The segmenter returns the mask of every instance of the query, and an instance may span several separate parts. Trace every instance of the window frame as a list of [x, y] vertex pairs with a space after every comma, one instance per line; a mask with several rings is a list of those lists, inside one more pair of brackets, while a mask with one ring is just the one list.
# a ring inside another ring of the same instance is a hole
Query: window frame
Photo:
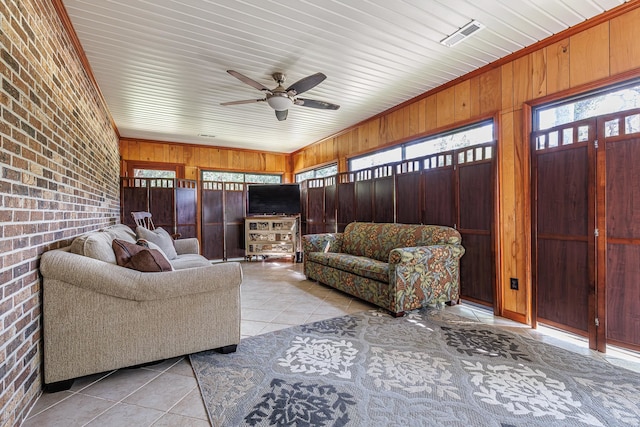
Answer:
[[[335, 173], [334, 175], [338, 173], [338, 163], [331, 163], [326, 165], [301, 172], [295, 174], [295, 183], [299, 183], [309, 179], [322, 178], [328, 176], [332, 176], [331, 174], [327, 175], [318, 176], [318, 172], [326, 169], [335, 168]], [[300, 180], [298, 176], [310, 173], [311, 171], [314, 175]]]
[[[443, 152], [465, 148], [494, 141], [497, 141], [496, 134], [496, 121], [494, 117], [483, 120], [467, 125], [458, 127], [445, 131], [419, 138], [394, 146], [371, 152], [348, 159], [348, 172], [355, 172], [373, 167], [380, 166], [378, 164], [359, 169], [352, 169], [352, 161], [357, 160], [371, 156], [376, 156], [401, 148], [402, 158], [399, 162], [403, 162], [409, 160], [417, 160], [423, 157], [429, 156]], [[407, 148], [413, 146], [444, 138], [451, 135], [463, 133], [470, 130], [483, 127], [491, 125], [491, 130], [492, 136], [490, 140], [478, 142], [474, 142], [468, 145], [460, 145], [431, 153], [422, 155], [417, 157], [407, 157]], [[397, 162], [387, 162], [380, 165], [393, 163]]]

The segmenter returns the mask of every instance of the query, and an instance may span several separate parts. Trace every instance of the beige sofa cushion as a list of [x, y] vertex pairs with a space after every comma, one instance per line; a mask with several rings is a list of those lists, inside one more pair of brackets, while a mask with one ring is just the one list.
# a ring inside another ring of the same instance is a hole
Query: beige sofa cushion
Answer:
[[77, 237], [72, 243], [70, 249], [72, 253], [85, 256], [113, 264], [117, 264], [116, 258], [112, 248], [112, 241], [117, 238], [132, 243], [136, 243], [136, 238], [135, 233], [127, 225], [120, 224], [112, 226]]
[[70, 250], [72, 253], [85, 256], [113, 264], [117, 264], [115, 255], [111, 245], [112, 243], [113, 237], [109, 232], [96, 231], [78, 237], [72, 242]]
[[136, 242], [136, 235], [134, 231], [128, 226], [124, 224], [117, 224], [112, 226], [105, 228], [99, 231], [107, 232], [112, 235], [113, 238], [123, 240], [130, 242]]
[[178, 256], [173, 242], [173, 238], [163, 228], [159, 227], [154, 230], [149, 230], [143, 227], [139, 226], [136, 229], [136, 234], [139, 239], [143, 239], [155, 244], [159, 247], [169, 260], [173, 260]]
[[181, 254], [174, 259], [170, 261], [171, 264], [174, 269], [177, 270], [207, 266], [213, 264], [204, 257], [198, 254]]

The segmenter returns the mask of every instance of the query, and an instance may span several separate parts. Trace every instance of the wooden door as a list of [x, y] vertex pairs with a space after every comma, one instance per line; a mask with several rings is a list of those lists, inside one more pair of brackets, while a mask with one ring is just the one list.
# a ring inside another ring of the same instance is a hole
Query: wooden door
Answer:
[[246, 185], [242, 183], [224, 183], [224, 197], [223, 201], [224, 207], [224, 244], [225, 251], [223, 259], [245, 257], [245, 244], [244, 223], [246, 200]]
[[353, 173], [344, 173], [338, 175], [337, 194], [336, 198], [337, 202], [337, 231], [342, 232], [349, 223], [356, 220], [356, 212], [355, 205], [356, 201], [355, 196], [355, 178]]
[[354, 188], [355, 194], [355, 220], [362, 222], [373, 222], [373, 196], [374, 182], [372, 178], [372, 171], [368, 169], [356, 173], [356, 180]]
[[308, 234], [307, 227], [307, 219], [308, 191], [307, 193], [308, 185], [308, 181], [305, 180], [299, 183], [300, 189], [300, 196], [301, 200], [300, 211], [300, 229], [301, 235]]
[[394, 201], [395, 195], [395, 180], [392, 166], [381, 166], [374, 169], [375, 179], [371, 181], [373, 184], [372, 195], [373, 215], [372, 222], [381, 223], [395, 223], [395, 205]]
[[175, 227], [175, 180], [166, 178], [158, 178], [148, 180], [149, 186], [149, 212], [151, 212], [153, 221], [156, 228], [163, 228], [171, 234], [176, 232]]
[[337, 214], [336, 195], [337, 193], [336, 176], [324, 178], [324, 202], [325, 206], [324, 213], [324, 232], [329, 233], [337, 232]]
[[457, 227], [462, 237], [462, 243], [465, 248], [465, 254], [460, 261], [460, 271], [461, 293], [462, 298], [493, 307], [497, 290], [495, 254], [493, 238], [494, 234], [495, 190], [495, 143], [466, 148], [455, 152], [457, 167]]
[[422, 224], [441, 225], [451, 227], [455, 227], [457, 223], [456, 200], [456, 176], [453, 162], [454, 156], [453, 152], [434, 154], [428, 157], [423, 160], [422, 183], [423, 190], [422, 207]]
[[305, 226], [304, 233], [309, 234], [324, 233], [325, 199], [324, 179], [320, 178], [318, 179], [311, 179], [306, 181], [306, 186], [305, 213], [304, 220]]
[[202, 255], [211, 260], [224, 258], [224, 216], [223, 193], [223, 183], [206, 181], [201, 183], [201, 237]]
[[598, 216], [598, 229], [602, 231], [598, 240], [598, 294], [604, 296], [598, 300], [597, 315], [600, 325], [597, 343], [598, 350], [605, 351], [604, 343], [620, 346], [638, 351], [640, 347], [640, 166], [640, 109], [600, 118], [598, 124], [600, 147], [598, 151], [598, 169], [603, 171], [605, 176], [598, 176], [599, 191], [605, 194], [604, 200], [598, 196], [598, 203], [605, 206], [597, 212], [604, 212], [604, 217]]
[[149, 211], [148, 180], [143, 178], [135, 178], [123, 177], [120, 179], [121, 197], [121, 223], [128, 225], [135, 230], [136, 226], [130, 212]]
[[534, 231], [533, 265], [535, 297], [534, 323], [541, 322], [585, 336], [596, 333], [591, 326], [595, 320], [595, 249], [594, 245], [595, 215], [595, 160], [594, 147], [596, 131], [596, 120], [585, 120], [541, 131], [534, 132], [532, 140], [533, 148], [533, 215]]
[[192, 180], [176, 179], [175, 200], [175, 212], [176, 232], [181, 234], [181, 238], [188, 238], [197, 237], [197, 182]]
[[422, 215], [423, 191], [421, 183], [422, 177], [420, 161], [413, 160], [402, 163], [398, 167], [399, 171], [395, 174], [396, 186], [396, 195], [395, 200], [396, 222], [406, 224], [422, 224]]

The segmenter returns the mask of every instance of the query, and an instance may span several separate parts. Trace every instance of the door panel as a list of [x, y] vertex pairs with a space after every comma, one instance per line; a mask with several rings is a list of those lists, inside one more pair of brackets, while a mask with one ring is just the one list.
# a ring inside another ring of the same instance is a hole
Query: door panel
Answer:
[[337, 222], [338, 232], [342, 232], [347, 224], [356, 220], [355, 211], [355, 182], [340, 182], [337, 187]]
[[224, 196], [224, 210], [225, 226], [224, 230], [225, 248], [225, 255], [224, 259], [244, 257], [245, 253], [244, 248], [245, 244], [244, 231], [244, 223], [246, 192], [244, 188], [244, 184], [236, 183], [225, 183]]
[[588, 182], [589, 176], [587, 147], [583, 145], [575, 149], [558, 151], [538, 155], [538, 233], [573, 236], [586, 236], [588, 227]]
[[640, 303], [640, 244], [614, 244], [608, 243], [607, 248], [607, 265], [606, 316], [606, 332], [607, 342], [637, 350], [640, 350]]
[[631, 136], [619, 135], [606, 140], [606, 274], [606, 338], [607, 342], [633, 349], [640, 350], [640, 173], [640, 138]]
[[324, 187], [311, 187], [307, 189], [307, 199], [306, 222], [306, 234], [315, 234], [324, 232], [324, 209], [325, 211], [324, 200], [325, 196], [324, 191]]
[[336, 216], [336, 197], [337, 187], [335, 183], [335, 177], [329, 177], [325, 179], [325, 223], [324, 232], [329, 233], [337, 231], [336, 224], [337, 223]]
[[394, 187], [395, 181], [393, 176], [388, 176], [375, 179], [373, 182], [373, 192], [374, 196], [373, 201], [373, 222], [384, 223], [391, 223], [395, 222], [394, 213]]
[[462, 238], [462, 243], [465, 249], [465, 253], [460, 263], [461, 291], [463, 297], [478, 302], [486, 304], [491, 304], [494, 299], [495, 279], [493, 259], [491, 255], [492, 251], [492, 240], [489, 234], [484, 235], [472, 234], [461, 232]]
[[177, 232], [181, 234], [181, 238], [186, 238], [197, 237], [197, 185], [196, 181], [186, 180], [176, 180], [176, 226]]
[[589, 209], [590, 197], [589, 184], [590, 174], [589, 141], [584, 141], [578, 144], [572, 143], [567, 146], [540, 147], [534, 152], [536, 166], [534, 173], [537, 196], [536, 215], [537, 227], [535, 231], [536, 241], [536, 272], [537, 317], [539, 321], [586, 336], [588, 332], [590, 303], [589, 296], [594, 289], [589, 274], [589, 264], [591, 255], [589, 251], [589, 229], [593, 230], [594, 222]]
[[357, 181], [355, 184], [355, 200], [356, 204], [355, 215], [355, 220], [363, 222], [373, 222], [373, 180], [368, 179], [363, 181]]
[[222, 259], [224, 256], [224, 220], [222, 183], [204, 182], [202, 185], [201, 195], [202, 225], [202, 254], [208, 259]]
[[140, 186], [142, 179], [126, 178], [121, 178], [121, 205], [122, 207], [121, 222], [135, 229], [136, 225], [131, 215], [131, 212], [145, 211], [149, 211], [148, 198], [148, 186]]
[[456, 223], [455, 202], [455, 197], [456, 193], [455, 189], [454, 172], [452, 168], [427, 170], [423, 174], [424, 189], [423, 210], [423, 224], [443, 225], [451, 227]]
[[492, 176], [492, 164], [487, 162], [475, 164], [471, 166], [461, 166], [459, 170], [459, 197], [461, 209], [459, 215], [459, 227], [462, 229], [483, 230], [490, 231], [493, 217]]
[[534, 310], [532, 314], [535, 323], [542, 322], [589, 338], [591, 348], [596, 349], [596, 306], [597, 302], [596, 283], [596, 192], [595, 187], [596, 169], [596, 138], [597, 132], [596, 119], [587, 119], [532, 133], [531, 141], [533, 169], [533, 252]]
[[495, 187], [495, 163], [493, 159], [494, 145], [467, 148], [457, 153], [458, 167], [457, 189], [458, 197], [457, 206], [458, 228], [462, 236], [462, 244], [468, 249], [460, 262], [461, 268], [461, 296], [493, 307], [496, 293], [495, 256], [493, 240]]
[[588, 272], [588, 244], [586, 240], [551, 239], [539, 238], [538, 243], [538, 312], [538, 321], [545, 323], [582, 335], [586, 335], [588, 330], [588, 318], [589, 290], [587, 285], [589, 281]]
[[412, 172], [400, 174], [396, 176], [396, 207], [397, 222], [407, 224], [421, 224], [421, 202], [422, 198], [420, 182], [421, 180], [421, 172]]

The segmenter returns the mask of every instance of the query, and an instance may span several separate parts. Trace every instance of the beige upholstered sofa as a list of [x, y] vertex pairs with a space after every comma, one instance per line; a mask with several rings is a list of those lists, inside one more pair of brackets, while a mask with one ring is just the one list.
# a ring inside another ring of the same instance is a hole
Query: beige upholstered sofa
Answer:
[[243, 277], [240, 264], [233, 262], [213, 264], [198, 254], [198, 239], [185, 239], [174, 241], [177, 257], [169, 262], [176, 271], [154, 272], [142, 272], [117, 265], [111, 244], [114, 238], [136, 243], [136, 234], [126, 225], [116, 225], [103, 230], [89, 233], [75, 239], [71, 246], [46, 252], [42, 255], [40, 269], [43, 279], [43, 302], [44, 376], [45, 388], [53, 391], [70, 387], [74, 378], [211, 349], [227, 352], [234, 351], [240, 340], [240, 286]]

